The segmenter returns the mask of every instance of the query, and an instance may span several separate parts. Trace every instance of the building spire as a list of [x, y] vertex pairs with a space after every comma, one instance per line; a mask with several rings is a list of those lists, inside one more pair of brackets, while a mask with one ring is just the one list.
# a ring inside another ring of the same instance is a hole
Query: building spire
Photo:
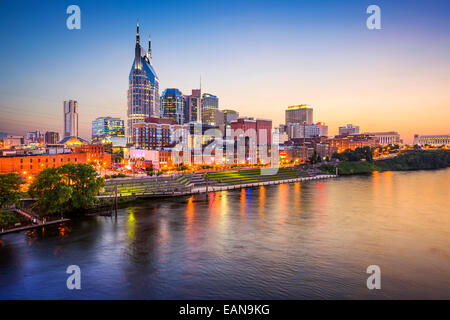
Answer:
[[139, 28], [139, 18], [137, 21], [137, 30], [136, 39], [136, 43], [138, 44], [140, 43]]
[[152, 55], [151, 52], [151, 35], [149, 35], [148, 50], [147, 56], [149, 61], [151, 62]]
[[136, 37], [135, 56], [135, 69], [141, 69], [141, 49], [140, 45], [139, 26], [139, 20], [137, 20], [137, 30]]

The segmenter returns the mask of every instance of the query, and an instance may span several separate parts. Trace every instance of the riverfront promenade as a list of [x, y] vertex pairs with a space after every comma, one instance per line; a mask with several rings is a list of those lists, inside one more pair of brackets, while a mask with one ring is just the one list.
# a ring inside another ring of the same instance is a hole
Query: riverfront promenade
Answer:
[[285, 171], [272, 175], [261, 175], [249, 170], [241, 171], [226, 172], [213, 175], [195, 173], [188, 175], [184, 174], [176, 176], [166, 177], [145, 177], [137, 179], [133, 178], [113, 179], [106, 181], [105, 189], [99, 196], [100, 199], [108, 199], [115, 198], [117, 188], [117, 198], [145, 198], [170, 197], [236, 189], [288, 183], [333, 178], [337, 175], [325, 174], [308, 175], [303, 171]]

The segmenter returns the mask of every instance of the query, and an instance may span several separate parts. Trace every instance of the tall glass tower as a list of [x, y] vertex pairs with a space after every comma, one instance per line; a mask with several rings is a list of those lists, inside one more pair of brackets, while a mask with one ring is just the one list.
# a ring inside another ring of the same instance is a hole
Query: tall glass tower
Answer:
[[151, 58], [151, 40], [149, 37], [148, 49], [148, 53], [140, 46], [139, 23], [138, 21], [137, 26], [136, 42], [135, 51], [135, 56], [129, 76], [128, 103], [127, 120], [127, 137], [129, 142], [131, 142], [133, 134], [133, 124], [143, 122], [148, 117], [159, 117], [160, 113], [159, 79], [152, 65]]
[[168, 88], [170, 89], [165, 89], [161, 97], [161, 117], [166, 119], [170, 119], [175, 121], [179, 124], [183, 124], [185, 121], [185, 102], [183, 94], [179, 90], [175, 88]]

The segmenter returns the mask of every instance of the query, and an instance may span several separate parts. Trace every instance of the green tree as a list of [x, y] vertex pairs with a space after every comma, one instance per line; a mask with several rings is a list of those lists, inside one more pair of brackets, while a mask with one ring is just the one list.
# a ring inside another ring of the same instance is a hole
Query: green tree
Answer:
[[85, 209], [92, 207], [97, 199], [96, 196], [101, 188], [104, 184], [104, 179], [98, 176], [96, 171], [92, 166], [84, 164], [68, 164], [54, 168], [47, 168], [39, 172], [35, 179], [29, 188], [29, 194], [36, 198], [36, 207], [46, 214], [54, 214], [68, 212], [72, 212], [76, 210]]
[[8, 206], [18, 201], [22, 195], [20, 191], [20, 187], [24, 182], [19, 175], [12, 173], [7, 174], [0, 174], [0, 207]]

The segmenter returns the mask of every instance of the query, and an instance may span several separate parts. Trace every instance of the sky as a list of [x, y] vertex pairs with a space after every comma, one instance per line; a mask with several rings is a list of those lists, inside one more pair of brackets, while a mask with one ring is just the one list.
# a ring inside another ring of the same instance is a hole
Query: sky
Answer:
[[[0, 1], [0, 131], [21, 134], [34, 130], [63, 132], [63, 100], [73, 99], [79, 102], [80, 137], [90, 138], [91, 121], [100, 116], [118, 116], [126, 120], [128, 77], [134, 55], [136, 20], [140, 21], [141, 43], [146, 44], [150, 33], [152, 38], [153, 65], [160, 79], [160, 92], [167, 88], [178, 88], [185, 94], [198, 87], [201, 75], [203, 91], [219, 96], [219, 108], [235, 109], [243, 116], [272, 119], [275, 126], [284, 122], [285, 108], [290, 105], [309, 104], [314, 108], [314, 121], [326, 122], [330, 135], [337, 134], [339, 126], [349, 123], [360, 126], [361, 131], [398, 131], [405, 142], [412, 142], [414, 134], [450, 134], [450, 1], [443, 0], [423, 1], [400, 0], [392, 1], [327, 1], [321, 0], [299, 1], [210, 1], [111, 1]], [[70, 30], [66, 28], [67, 6], [77, 4], [81, 10], [81, 30]], [[369, 30], [366, 26], [367, 6], [377, 4], [381, 10], [381, 30]]]

